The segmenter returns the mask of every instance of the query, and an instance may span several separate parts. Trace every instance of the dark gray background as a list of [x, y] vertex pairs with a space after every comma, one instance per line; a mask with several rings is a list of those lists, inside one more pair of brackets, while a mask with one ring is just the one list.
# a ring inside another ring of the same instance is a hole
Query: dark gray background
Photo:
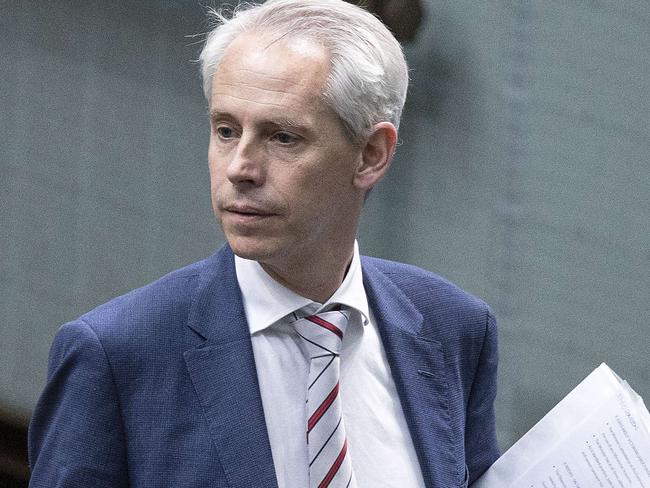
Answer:
[[[518, 438], [598, 364], [605, 360], [643, 396], [650, 399], [650, 365], [647, 359], [650, 315], [650, 203], [649, 130], [650, 4], [646, 1], [607, 2], [594, 0], [532, 1], [426, 0], [427, 19], [414, 44], [405, 47], [412, 71], [412, 84], [401, 133], [402, 144], [389, 176], [370, 197], [358, 237], [363, 253], [409, 262], [440, 273], [491, 303], [500, 322], [500, 389], [497, 403], [499, 438], [504, 449]], [[206, 31], [202, 7], [195, 1], [9, 1], [0, 8], [0, 410], [6, 416], [26, 421], [44, 383], [48, 346], [58, 326], [100, 303], [211, 253], [224, 240], [211, 214], [207, 165], [208, 122], [196, 64], [200, 39], [185, 36]]]

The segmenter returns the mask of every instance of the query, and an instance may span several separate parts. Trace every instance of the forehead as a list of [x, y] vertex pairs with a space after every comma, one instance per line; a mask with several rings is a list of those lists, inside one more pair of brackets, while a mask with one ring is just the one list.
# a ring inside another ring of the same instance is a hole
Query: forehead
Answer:
[[325, 49], [312, 41], [304, 39], [273, 38], [268, 35], [256, 33], [245, 33], [235, 39], [226, 50], [214, 75], [212, 87], [213, 109], [215, 102], [224, 103], [233, 99], [248, 100], [260, 105], [312, 104], [320, 100], [325, 89], [330, 68], [330, 59]]

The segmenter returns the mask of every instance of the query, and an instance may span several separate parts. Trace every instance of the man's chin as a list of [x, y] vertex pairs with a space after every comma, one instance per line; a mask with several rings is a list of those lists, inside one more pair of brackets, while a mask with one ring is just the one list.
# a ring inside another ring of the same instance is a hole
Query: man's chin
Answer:
[[227, 236], [228, 243], [234, 254], [241, 258], [256, 261], [263, 261], [269, 258], [273, 254], [268, 242], [257, 239]]

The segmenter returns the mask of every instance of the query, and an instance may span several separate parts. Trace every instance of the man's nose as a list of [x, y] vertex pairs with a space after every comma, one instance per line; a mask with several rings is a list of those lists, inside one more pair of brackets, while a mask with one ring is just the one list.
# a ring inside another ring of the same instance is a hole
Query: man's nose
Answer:
[[240, 186], [259, 186], [263, 184], [264, 180], [264, 163], [262, 159], [262, 152], [259, 143], [252, 137], [241, 136], [233, 156], [226, 170], [226, 175], [228, 179], [233, 185]]

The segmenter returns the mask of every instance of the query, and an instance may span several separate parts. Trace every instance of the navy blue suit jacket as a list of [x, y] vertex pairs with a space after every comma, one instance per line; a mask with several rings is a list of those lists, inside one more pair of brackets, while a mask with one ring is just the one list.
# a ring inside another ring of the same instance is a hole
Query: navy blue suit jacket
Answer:
[[[232, 251], [226, 246], [210, 258], [174, 272], [149, 285], [118, 298], [63, 326], [56, 336], [50, 354], [47, 385], [34, 411], [29, 434], [31, 487], [191, 487], [268, 488], [277, 486], [262, 406], [249, 331], [236, 278]], [[415, 267], [364, 257], [362, 261], [365, 289], [376, 320], [427, 487], [448, 488], [465, 486], [475, 480], [497, 457], [493, 406], [497, 362], [495, 322], [487, 306], [439, 277]]]

